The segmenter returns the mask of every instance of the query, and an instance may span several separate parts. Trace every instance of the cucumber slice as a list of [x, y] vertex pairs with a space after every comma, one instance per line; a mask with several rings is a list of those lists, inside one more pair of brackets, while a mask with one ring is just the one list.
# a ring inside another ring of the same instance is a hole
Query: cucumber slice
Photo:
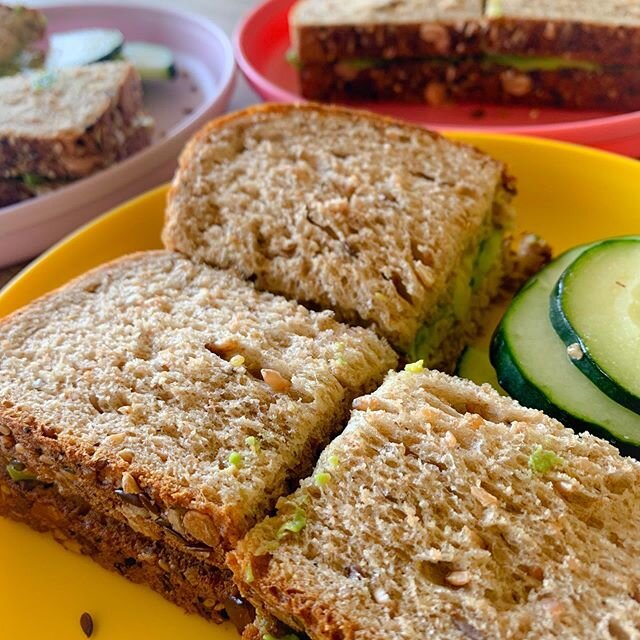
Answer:
[[551, 297], [550, 316], [552, 325], [567, 346], [574, 345], [576, 356], [570, 360], [606, 394], [619, 403], [636, 412], [640, 411], [640, 242], [636, 239], [617, 239], [598, 244], [581, 255], [564, 272], [558, 282]]
[[456, 366], [455, 375], [470, 380], [479, 385], [487, 383], [503, 395], [506, 395], [504, 391], [500, 386], [495, 371], [490, 362], [488, 353], [485, 349], [469, 346], [464, 350], [459, 359]]
[[170, 79], [176, 76], [176, 71], [173, 54], [170, 49], [161, 45], [143, 42], [128, 42], [124, 44], [122, 51], [123, 57], [134, 65], [143, 80], [161, 80]]
[[84, 29], [72, 31], [55, 33], [50, 36], [50, 47], [46, 62], [46, 68], [50, 70], [87, 65], [93, 63], [118, 58], [124, 43], [124, 36], [119, 30], [99, 29]]
[[525, 406], [539, 409], [573, 427], [589, 429], [614, 440], [620, 448], [630, 452], [635, 450], [622, 445], [640, 445], [640, 416], [615, 402], [599, 389], [570, 362], [565, 345], [553, 329], [549, 316], [549, 301], [551, 293], [563, 271], [580, 255], [593, 245], [587, 245], [572, 250], [560, 256], [527, 283], [513, 301], [499, 325], [493, 338], [490, 355], [501, 386]]

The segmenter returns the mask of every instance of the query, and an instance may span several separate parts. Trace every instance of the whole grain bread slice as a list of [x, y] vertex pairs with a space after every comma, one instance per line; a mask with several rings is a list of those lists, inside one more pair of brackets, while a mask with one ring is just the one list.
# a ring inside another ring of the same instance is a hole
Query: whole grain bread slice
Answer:
[[301, 64], [316, 62], [328, 63], [347, 58], [390, 58], [428, 56], [473, 55], [479, 52], [480, 25], [483, 13], [483, 2], [479, 0], [439, 0], [428, 2], [417, 0], [359, 0], [345, 3], [338, 0], [298, 0], [290, 12], [289, 21], [292, 48]]
[[54, 180], [84, 177], [127, 157], [150, 143], [153, 121], [143, 113], [141, 80], [133, 66], [126, 61], [98, 63], [82, 67], [0, 78], [0, 177], [17, 177], [30, 174]]
[[[451, 141], [419, 127], [364, 112], [312, 104], [298, 105], [262, 105], [212, 121], [194, 137], [184, 150], [169, 195], [163, 239], [166, 247], [222, 268], [231, 268], [263, 288], [315, 308], [332, 309], [341, 321], [372, 326], [402, 352], [410, 351], [420, 328], [432, 322], [439, 311], [452, 308], [454, 281], [493, 231], [509, 229], [514, 219], [510, 203], [515, 188], [503, 164], [471, 147]], [[486, 281], [492, 283], [487, 299], [500, 288], [501, 255], [497, 255]]]
[[539, 0], [535, 3], [522, 0], [488, 0], [486, 10], [491, 19], [487, 20], [485, 32], [482, 37], [482, 51], [517, 55], [558, 56], [584, 60], [605, 65], [618, 65], [635, 68], [640, 64], [640, 6], [636, 0], [618, 0], [602, 3], [591, 0]]
[[406, 639], [423, 638], [519, 640], [595, 638], [610, 640], [639, 637], [640, 617], [640, 463], [621, 456], [613, 446], [589, 434], [578, 435], [540, 412], [526, 409], [491, 390], [435, 371], [391, 373], [374, 394], [355, 400], [350, 425], [322, 453], [313, 476], [301, 483], [301, 489], [278, 503], [278, 514], [256, 526], [227, 558], [242, 592], [259, 607], [314, 639]]
[[40, 479], [85, 500], [100, 513], [128, 523], [137, 532], [222, 567], [225, 553], [268, 510], [290, 485], [313, 466], [316, 452], [345, 424], [352, 398], [375, 387], [398, 360], [389, 346], [370, 331], [338, 324], [329, 313], [315, 313], [280, 297], [258, 292], [242, 279], [168, 252], [148, 252], [127, 257], [95, 270], [0, 322], [0, 448], [5, 458], [18, 460]]
[[579, 59], [605, 65], [637, 66], [640, 62], [640, 7], [636, 0], [617, 0], [603, 4], [589, 0], [542, 0], [535, 2], [520, 0], [487, 0], [483, 3], [472, 0], [421, 2], [414, 0], [363, 0], [345, 3], [338, 0], [298, 0], [290, 13], [289, 22], [293, 50], [300, 64], [319, 63], [327, 64], [354, 59], [361, 62], [402, 59], [449, 58], [452, 62], [462, 57], [474, 57], [488, 52], [539, 57], [549, 56]]

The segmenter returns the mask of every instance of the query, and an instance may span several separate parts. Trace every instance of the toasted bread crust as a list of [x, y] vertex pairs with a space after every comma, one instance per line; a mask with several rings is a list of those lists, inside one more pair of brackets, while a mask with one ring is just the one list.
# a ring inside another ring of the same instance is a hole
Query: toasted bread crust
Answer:
[[117, 572], [133, 582], [147, 585], [188, 612], [195, 613], [220, 624], [224, 619], [221, 613], [228, 598], [237, 593], [229, 572], [218, 570], [159, 542], [150, 540], [130, 529], [127, 525], [95, 511], [83, 500], [72, 496], [63, 497], [53, 487], [35, 482], [12, 482], [6, 473], [4, 460], [0, 470], [0, 515], [22, 522], [38, 531], [52, 533], [54, 538], [67, 549], [86, 555], [106, 569]]
[[301, 92], [307, 99], [323, 101], [364, 100], [399, 100], [405, 102], [424, 102], [436, 107], [450, 101], [515, 105], [607, 110], [619, 111], [640, 109], [640, 70], [636, 67], [611, 67], [602, 71], [590, 71], [582, 69], [564, 69], [553, 71], [534, 71], [526, 72], [495, 65], [487, 66], [471, 60], [454, 63], [437, 63], [407, 59], [388, 62], [381, 66], [359, 69], [344, 63], [305, 65], [299, 72]]

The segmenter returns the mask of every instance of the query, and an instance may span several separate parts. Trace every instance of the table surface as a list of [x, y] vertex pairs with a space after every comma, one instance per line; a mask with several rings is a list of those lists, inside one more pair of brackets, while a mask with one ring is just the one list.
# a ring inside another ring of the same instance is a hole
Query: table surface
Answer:
[[[230, 36], [241, 16], [253, 6], [257, 4], [257, 0], [180, 0], [180, 8], [204, 15], [210, 18], [220, 26]], [[258, 97], [249, 89], [243, 78], [238, 77], [236, 88], [229, 109], [233, 110], [259, 101]], [[13, 4], [27, 4], [28, 6], [41, 7], [62, 3], [66, 0], [22, 0]], [[5, 269], [0, 269], [0, 288], [24, 266], [19, 265]], [[176, 4], [175, 0], [136, 0], [136, 4], [144, 4], [160, 7], [175, 8]], [[132, 4], [119, 0], [109, 0], [123, 5]], [[89, 4], [95, 3], [89, 0], [84, 3]], [[79, 0], [68, 0], [73, 3]]]

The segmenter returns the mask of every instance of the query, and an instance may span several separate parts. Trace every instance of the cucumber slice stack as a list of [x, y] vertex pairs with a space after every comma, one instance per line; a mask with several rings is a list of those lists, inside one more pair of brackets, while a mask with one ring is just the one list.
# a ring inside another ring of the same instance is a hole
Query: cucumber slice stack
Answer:
[[598, 242], [576, 248], [558, 257], [531, 280], [514, 299], [495, 332], [491, 347], [491, 359], [501, 386], [524, 405], [542, 410], [576, 428], [587, 428], [609, 438], [626, 452], [638, 455], [640, 444], [640, 238], [635, 236]]

